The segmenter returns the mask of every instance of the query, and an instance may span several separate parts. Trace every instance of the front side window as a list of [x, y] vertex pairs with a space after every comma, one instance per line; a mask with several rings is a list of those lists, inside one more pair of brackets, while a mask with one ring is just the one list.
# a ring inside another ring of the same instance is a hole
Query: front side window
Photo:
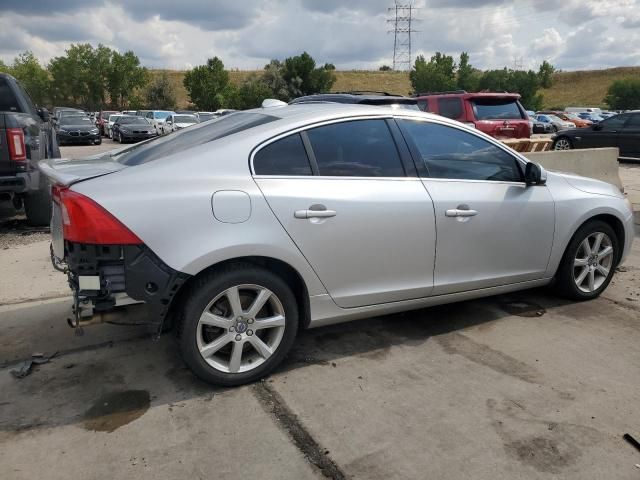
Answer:
[[627, 119], [628, 119], [629, 115], [624, 114], [622, 115], [617, 115], [609, 118], [600, 122], [601, 129], [606, 130], [615, 130], [620, 129], [624, 126]]
[[400, 119], [399, 123], [403, 131], [413, 143], [431, 178], [522, 182], [522, 173], [516, 159], [511, 154], [482, 138], [459, 129], [443, 125], [406, 119]]
[[308, 176], [313, 174], [306, 151], [303, 143], [300, 134], [296, 133], [276, 141], [261, 149], [255, 156], [253, 162], [255, 175]]
[[324, 176], [395, 177], [405, 176], [405, 172], [394, 141], [385, 120], [361, 120], [344, 122], [313, 128], [307, 132], [318, 166], [319, 175]]

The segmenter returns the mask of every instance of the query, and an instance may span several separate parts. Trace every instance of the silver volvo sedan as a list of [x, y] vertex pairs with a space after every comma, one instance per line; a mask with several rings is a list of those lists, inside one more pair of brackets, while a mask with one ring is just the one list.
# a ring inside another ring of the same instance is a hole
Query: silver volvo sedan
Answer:
[[153, 332], [175, 329], [184, 360], [198, 377], [215, 384], [236, 385], [253, 381], [273, 371], [291, 348], [300, 329], [552, 284], [561, 295], [577, 300], [589, 300], [601, 294], [630, 249], [633, 236], [632, 207], [613, 185], [574, 175], [548, 172], [491, 138], [460, 123], [425, 113], [381, 107], [336, 104], [284, 105], [269, 101], [263, 108], [236, 113], [124, 149], [79, 161], [50, 159], [39, 166], [53, 183], [52, 254], [54, 266], [66, 272], [75, 296], [71, 323], [75, 328], [141, 308]]

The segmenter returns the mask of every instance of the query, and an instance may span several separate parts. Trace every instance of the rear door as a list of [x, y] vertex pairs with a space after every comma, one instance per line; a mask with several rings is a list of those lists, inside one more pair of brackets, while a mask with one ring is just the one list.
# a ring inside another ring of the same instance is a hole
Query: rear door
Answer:
[[618, 137], [618, 143], [620, 150], [620, 156], [627, 157], [640, 158], [640, 113], [634, 113], [629, 115], [628, 121], [625, 124]]
[[543, 278], [551, 252], [555, 223], [555, 206], [547, 186], [526, 186], [523, 180], [521, 167], [515, 157], [505, 149], [479, 136], [451, 126], [416, 120], [398, 119], [399, 123], [417, 162], [422, 169], [423, 181], [434, 203], [437, 233], [436, 260], [433, 295], [445, 294], [498, 286]]
[[432, 291], [435, 247], [435, 230], [433, 204], [419, 178], [409, 169], [406, 145], [394, 142], [394, 135], [400, 139], [396, 124], [377, 118], [337, 122], [316, 127], [278, 139], [259, 150], [252, 159], [255, 179], [276, 216], [320, 278], [336, 303], [345, 308], [405, 300], [428, 296]]

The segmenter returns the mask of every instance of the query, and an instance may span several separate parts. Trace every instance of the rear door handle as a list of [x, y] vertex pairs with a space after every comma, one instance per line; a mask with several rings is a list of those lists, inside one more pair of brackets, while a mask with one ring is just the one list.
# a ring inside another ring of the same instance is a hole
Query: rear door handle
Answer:
[[314, 210], [309, 209], [305, 210], [298, 210], [294, 212], [294, 217], [299, 219], [320, 218], [327, 218], [336, 216], [337, 212], [333, 210], [326, 210], [328, 209], [320, 210]]
[[479, 213], [475, 210], [467, 209], [449, 209], [445, 211], [445, 216], [450, 217], [471, 217], [476, 215]]

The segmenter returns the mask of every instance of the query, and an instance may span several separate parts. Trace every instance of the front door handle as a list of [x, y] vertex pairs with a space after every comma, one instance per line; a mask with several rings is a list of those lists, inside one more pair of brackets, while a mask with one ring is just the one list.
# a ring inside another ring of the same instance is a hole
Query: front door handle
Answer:
[[469, 209], [462, 209], [459, 208], [455, 209], [450, 209], [446, 210], [445, 215], [445, 216], [450, 217], [470, 217], [474, 216], [478, 214], [478, 211]]
[[299, 219], [320, 218], [328, 218], [336, 216], [337, 212], [333, 210], [321, 209], [323, 210], [310, 209], [305, 210], [298, 210], [294, 212], [294, 217]]

